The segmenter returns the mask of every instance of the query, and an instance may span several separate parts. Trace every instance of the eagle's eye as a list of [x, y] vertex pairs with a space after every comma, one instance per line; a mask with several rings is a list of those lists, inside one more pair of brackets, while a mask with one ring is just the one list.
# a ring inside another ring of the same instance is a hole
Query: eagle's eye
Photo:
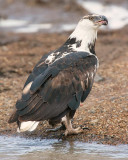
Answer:
[[93, 20], [93, 17], [91, 16], [90, 15], [89, 20]]

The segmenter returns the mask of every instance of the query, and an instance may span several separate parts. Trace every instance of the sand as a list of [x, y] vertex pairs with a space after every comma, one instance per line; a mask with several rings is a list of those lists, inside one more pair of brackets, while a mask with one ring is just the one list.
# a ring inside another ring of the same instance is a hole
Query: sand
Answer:
[[[86, 101], [82, 104], [77, 111], [73, 120], [73, 126], [77, 127], [80, 125], [85, 128], [84, 133], [77, 135], [70, 136], [66, 137], [62, 137], [62, 139], [73, 140], [79, 140], [87, 142], [94, 141], [105, 144], [128, 144], [128, 88], [127, 90], [128, 82], [128, 67], [127, 63], [128, 59], [128, 27], [123, 28], [123, 29], [115, 31], [100, 31], [98, 35], [98, 39], [96, 45], [96, 52], [100, 62], [100, 66], [98, 70], [98, 74], [102, 79], [94, 83], [92, 90]], [[29, 74], [32, 70], [34, 66], [43, 55], [57, 48], [65, 42], [70, 33], [62, 33], [64, 34], [59, 33], [47, 34], [49, 33], [29, 34], [1, 34], [0, 37], [0, 135], [9, 135], [7, 136], [17, 135], [36, 138], [36, 137], [47, 138], [59, 138], [64, 131], [53, 132], [47, 133], [45, 130], [51, 128], [46, 121], [40, 123], [40, 124], [34, 132], [20, 134], [15, 131], [17, 127], [16, 123], [12, 124], [8, 124], [8, 120], [15, 106], [17, 99], [21, 96], [22, 88]]]

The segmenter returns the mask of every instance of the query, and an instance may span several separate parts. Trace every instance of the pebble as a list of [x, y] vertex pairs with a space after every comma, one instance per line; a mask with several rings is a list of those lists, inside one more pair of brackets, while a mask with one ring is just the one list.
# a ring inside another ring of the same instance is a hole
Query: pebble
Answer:
[[3, 46], [2, 49], [4, 51], [8, 51], [8, 48], [5, 46]]
[[91, 124], [95, 124], [100, 120], [97, 119], [95, 119], [91, 121]]
[[95, 83], [96, 82], [104, 81], [104, 78], [97, 74], [96, 75], [94, 79]]

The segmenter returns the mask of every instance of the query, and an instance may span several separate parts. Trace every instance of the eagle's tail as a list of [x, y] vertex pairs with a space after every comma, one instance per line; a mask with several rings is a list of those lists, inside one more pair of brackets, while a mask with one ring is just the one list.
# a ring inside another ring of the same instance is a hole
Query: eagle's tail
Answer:
[[12, 113], [12, 114], [8, 121], [8, 123], [13, 123], [17, 121], [18, 121], [18, 114], [16, 110]]
[[17, 123], [18, 125], [17, 132], [21, 133], [20, 132], [30, 131], [30, 132], [35, 130], [37, 127], [39, 123], [39, 122], [34, 121], [30, 121], [22, 122], [18, 121]]
[[40, 122], [32, 121], [20, 122], [18, 119], [19, 115], [18, 115], [17, 111], [14, 111], [10, 118], [9, 117], [8, 123], [12, 123], [17, 122], [18, 128], [17, 127], [17, 132], [21, 132], [30, 131], [30, 132], [34, 130], [35, 130], [39, 123]]

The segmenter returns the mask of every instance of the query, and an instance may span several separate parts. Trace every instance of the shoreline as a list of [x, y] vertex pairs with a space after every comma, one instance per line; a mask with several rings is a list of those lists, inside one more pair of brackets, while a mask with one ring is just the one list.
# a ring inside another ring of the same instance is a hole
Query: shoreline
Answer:
[[[100, 61], [100, 66], [98, 70], [98, 74], [103, 78], [102, 80], [94, 83], [91, 93], [85, 102], [79, 108], [75, 116], [73, 122], [75, 128], [81, 125], [86, 128], [83, 134], [70, 136], [62, 139], [70, 141], [77, 140], [86, 142], [90, 142], [94, 141], [98, 143], [114, 145], [121, 144], [128, 144], [128, 107], [127, 102], [128, 96], [126, 87], [128, 86], [128, 82], [127, 79], [128, 75], [127, 60], [126, 56], [128, 56], [128, 42], [127, 38], [128, 28], [126, 27], [122, 29], [115, 31], [100, 31], [98, 35], [98, 39], [96, 45], [96, 53]], [[27, 77], [36, 63], [38, 62], [42, 55], [50, 51], [55, 49], [65, 42], [70, 33], [64, 32], [66, 33], [54, 33], [18, 34], [9, 33], [5, 34], [1, 34], [0, 43], [0, 100], [0, 135], [5, 135], [9, 136], [18, 135], [22, 137], [31, 138], [59, 138], [62, 133], [62, 131], [46, 133], [46, 129], [51, 128], [46, 121], [40, 123], [37, 129], [33, 132], [20, 134], [16, 133], [16, 124], [7, 124], [8, 119], [14, 108], [16, 101], [21, 94], [21, 91]]]

